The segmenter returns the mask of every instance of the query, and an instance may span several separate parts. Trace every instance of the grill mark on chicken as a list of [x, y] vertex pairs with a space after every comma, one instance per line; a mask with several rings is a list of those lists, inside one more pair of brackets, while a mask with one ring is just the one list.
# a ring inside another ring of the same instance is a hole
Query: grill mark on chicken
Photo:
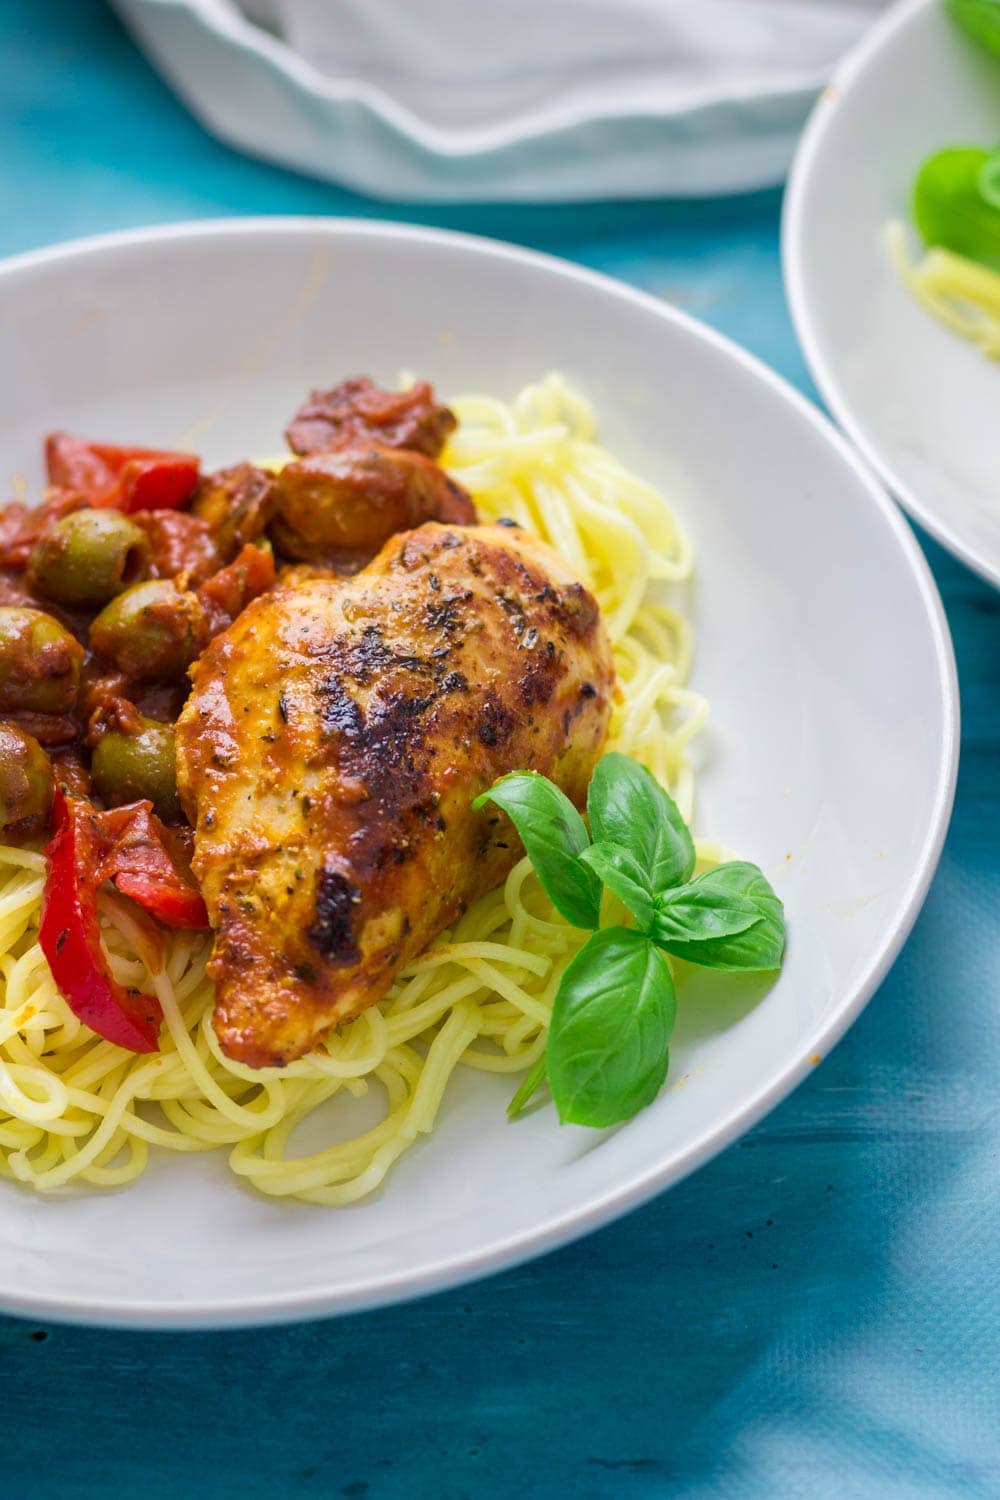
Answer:
[[360, 890], [339, 868], [325, 864], [318, 873], [315, 903], [315, 920], [305, 932], [309, 940], [328, 964], [342, 966], [356, 963], [360, 956], [353, 932], [354, 912], [361, 900]]
[[504, 746], [510, 741], [516, 722], [514, 714], [504, 706], [495, 693], [489, 691], [485, 696], [477, 729], [478, 738], [486, 746]]
[[424, 614], [428, 629], [442, 632], [446, 635], [450, 635], [459, 630], [463, 622], [460, 607], [472, 598], [471, 590], [463, 593], [432, 600], [427, 603]]
[[361, 710], [355, 700], [348, 695], [340, 678], [332, 677], [319, 686], [318, 692], [322, 701], [321, 715], [324, 731], [345, 734], [356, 734], [360, 729], [362, 722]]

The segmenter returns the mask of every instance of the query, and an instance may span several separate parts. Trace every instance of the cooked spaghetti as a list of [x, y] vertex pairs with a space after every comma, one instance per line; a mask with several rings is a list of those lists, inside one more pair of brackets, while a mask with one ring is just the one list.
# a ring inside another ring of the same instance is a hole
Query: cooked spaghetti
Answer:
[[[532, 1065], [544, 1049], [547, 1021], [561, 971], [585, 936], [553, 912], [526, 860], [404, 971], [386, 998], [334, 1033], [320, 1049], [282, 1069], [251, 1070], [223, 1056], [212, 1026], [213, 987], [205, 972], [210, 940], [203, 933], [170, 933], [162, 964], [121, 900], [104, 904], [102, 920], [111, 969], [118, 982], [156, 993], [165, 1021], [159, 1054], [137, 1055], [98, 1038], [78, 1020], [55, 987], [36, 937], [46, 868], [41, 853], [0, 846], [0, 1173], [46, 1192], [74, 1182], [115, 1188], [142, 1174], [152, 1147], [181, 1152], [227, 1149], [231, 1170], [265, 1194], [334, 1206], [354, 1202], [376, 1190], [394, 1161], [434, 1125], [449, 1078], [458, 1066], [514, 1074]], [[693, 794], [692, 740], [705, 721], [706, 704], [686, 686], [692, 655], [691, 629], [682, 611], [664, 595], [692, 577], [692, 550], [667, 501], [595, 442], [592, 411], [555, 375], [523, 390], [511, 406], [485, 396], [467, 396], [452, 402], [460, 423], [441, 460], [472, 493], [483, 520], [511, 517], [552, 543], [597, 595], [613, 642], [619, 686], [609, 743], [643, 761], [672, 792], [688, 818]], [[375, 1127], [305, 1155], [296, 1152], [293, 1132], [331, 1099], [336, 1103], [311, 1125], [337, 1133], [336, 1105], [374, 1090], [384, 1098], [384, 1116]]]
[[913, 260], [908, 247], [905, 226], [896, 220], [888, 228], [888, 246], [895, 270], [916, 300], [952, 331], [976, 344], [987, 358], [1000, 359], [1000, 274], [979, 263], [941, 247], [934, 247], [926, 251], [918, 262]]

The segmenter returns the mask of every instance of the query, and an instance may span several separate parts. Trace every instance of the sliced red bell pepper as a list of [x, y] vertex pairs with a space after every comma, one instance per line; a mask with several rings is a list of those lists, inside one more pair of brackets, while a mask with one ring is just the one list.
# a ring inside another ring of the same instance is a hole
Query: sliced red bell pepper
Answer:
[[[193, 455], [166, 452], [158, 453], [139, 450], [120, 450], [124, 454], [128, 454], [117, 471], [120, 496], [114, 503], [127, 513], [140, 510], [181, 509], [192, 496], [200, 478], [199, 459]], [[112, 451], [102, 447], [99, 452], [105, 453]]]
[[209, 927], [208, 915], [202, 896], [186, 868], [186, 861], [176, 841], [153, 812], [150, 802], [139, 802], [98, 814], [107, 837], [114, 841], [103, 862], [106, 875], [119, 890], [167, 926], [200, 929]]
[[117, 889], [169, 927], [201, 930], [209, 925], [204, 901], [199, 893], [168, 884], [154, 872], [122, 870], [113, 878]]
[[196, 455], [90, 442], [64, 433], [52, 433], [46, 440], [46, 465], [50, 483], [67, 488], [83, 496], [88, 504], [97, 508], [114, 507], [129, 513], [136, 510], [177, 509], [183, 507], [193, 495], [200, 478], [200, 465]]
[[83, 497], [88, 504], [96, 506], [109, 504], [117, 489], [117, 478], [114, 471], [89, 442], [66, 433], [56, 432], [48, 435], [45, 441], [45, 456], [47, 475], [50, 484], [67, 489]]
[[209, 925], [204, 902], [188, 872], [180, 845], [155, 815], [148, 801], [98, 813], [85, 798], [68, 798], [58, 789], [53, 804], [53, 836], [46, 850], [49, 863], [39, 937], [55, 981], [74, 1013], [101, 1037], [136, 1052], [156, 1051], [162, 1012], [157, 998], [119, 985], [111, 977], [100, 943], [96, 892], [107, 880], [168, 926], [200, 928]]
[[137, 1053], [156, 1052], [162, 1013], [158, 998], [120, 985], [110, 976], [100, 941], [96, 896], [101, 879], [102, 839], [82, 799], [68, 799], [57, 789], [53, 807], [54, 834], [46, 849], [49, 864], [38, 937], [55, 982], [73, 1011], [84, 1024], [107, 1040]]

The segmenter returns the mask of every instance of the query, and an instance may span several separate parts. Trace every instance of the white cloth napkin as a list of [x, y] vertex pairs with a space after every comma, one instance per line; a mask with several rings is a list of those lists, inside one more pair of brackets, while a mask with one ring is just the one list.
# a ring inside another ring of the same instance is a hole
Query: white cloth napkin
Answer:
[[[272, 157], [388, 197], [495, 198], [634, 196], [665, 192], [712, 192], [754, 187], [781, 179], [809, 103], [845, 50], [855, 41], [886, 0], [116, 0], [120, 10], [199, 114], [223, 136]], [[213, 37], [208, 51], [194, 36], [198, 27]]]
[[757, 94], [822, 79], [878, 8], [879, 0], [264, 0], [242, 0], [245, 11], [265, 17], [295, 52], [333, 78], [360, 80], [381, 91], [428, 126], [459, 135], [493, 132], [509, 136], [554, 117], [655, 112], [715, 99], [723, 92]]

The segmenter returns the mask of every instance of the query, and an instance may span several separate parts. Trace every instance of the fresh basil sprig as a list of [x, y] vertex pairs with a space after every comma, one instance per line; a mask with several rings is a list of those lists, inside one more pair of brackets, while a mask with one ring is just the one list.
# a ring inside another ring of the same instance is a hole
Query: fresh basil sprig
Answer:
[[[520, 1085], [507, 1112], [513, 1119], [547, 1079], [561, 1121], [599, 1127], [626, 1121], [653, 1100], [666, 1077], [676, 1001], [673, 978], [665, 952], [697, 965], [732, 972], [776, 971], [782, 961], [785, 933], [782, 904], [757, 866], [741, 861], [725, 863], [692, 880], [696, 854], [690, 833], [674, 801], [643, 766], [614, 751], [604, 756], [595, 769], [586, 798], [590, 832], [571, 801], [547, 779], [533, 772], [516, 772], [503, 778], [472, 804], [478, 809], [491, 801], [510, 816], [552, 904], [575, 926], [596, 929], [567, 966], [557, 989], [544, 1053]], [[603, 884], [626, 907], [636, 925], [599, 928]]]

